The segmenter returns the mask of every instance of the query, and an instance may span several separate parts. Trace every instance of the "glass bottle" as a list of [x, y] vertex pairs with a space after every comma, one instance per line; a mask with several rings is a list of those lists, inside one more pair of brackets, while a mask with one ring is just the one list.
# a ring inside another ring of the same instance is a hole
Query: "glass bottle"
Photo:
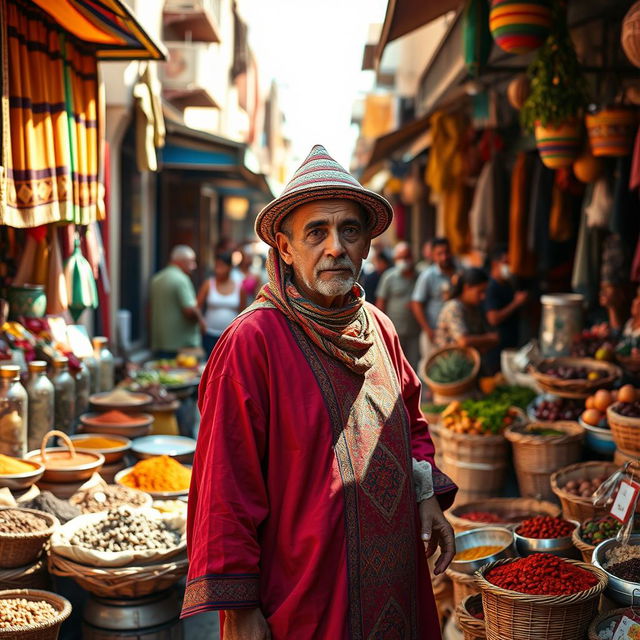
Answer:
[[87, 368], [89, 372], [90, 380], [90, 394], [98, 393], [99, 389], [99, 367], [97, 359], [93, 355], [86, 357], [82, 359]]
[[99, 392], [111, 391], [115, 385], [115, 363], [114, 358], [108, 347], [108, 338], [99, 336], [93, 338], [94, 356], [98, 362], [99, 376]]
[[46, 433], [54, 428], [54, 406], [55, 390], [54, 386], [47, 376], [47, 363], [43, 361], [31, 361], [28, 366], [30, 375], [26, 387], [28, 398], [28, 449], [33, 450], [39, 448], [43, 437]]
[[55, 389], [54, 412], [55, 428], [66, 433], [71, 433], [75, 415], [75, 404], [76, 388], [75, 381], [68, 368], [68, 357], [61, 356], [54, 359], [54, 370], [52, 380]]
[[80, 363], [80, 367], [74, 374], [76, 389], [75, 416], [78, 417], [87, 412], [89, 408], [89, 397], [91, 394], [91, 379], [89, 370], [85, 362], [81, 360]]
[[20, 382], [20, 368], [16, 365], [5, 365], [0, 368], [0, 453], [16, 457], [23, 457], [27, 451], [28, 396], [25, 389]]

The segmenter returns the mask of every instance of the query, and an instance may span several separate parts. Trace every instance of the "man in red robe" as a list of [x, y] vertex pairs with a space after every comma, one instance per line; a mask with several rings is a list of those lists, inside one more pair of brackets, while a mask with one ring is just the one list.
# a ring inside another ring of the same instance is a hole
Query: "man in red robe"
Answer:
[[453, 500], [456, 488], [434, 465], [434, 448], [420, 408], [420, 382], [405, 358], [390, 320], [365, 300], [356, 279], [372, 240], [389, 226], [393, 213], [386, 199], [365, 189], [319, 146], [315, 146], [282, 194], [258, 214], [256, 233], [273, 248], [268, 261], [269, 281], [254, 304], [223, 333], [208, 363], [200, 389], [201, 424], [189, 499], [188, 544], [190, 566], [182, 616], [212, 609], [220, 610], [224, 640], [439, 640], [440, 632], [426, 559], [439, 545], [441, 552], [434, 571], [442, 574], [455, 553], [453, 533], [442, 512]]

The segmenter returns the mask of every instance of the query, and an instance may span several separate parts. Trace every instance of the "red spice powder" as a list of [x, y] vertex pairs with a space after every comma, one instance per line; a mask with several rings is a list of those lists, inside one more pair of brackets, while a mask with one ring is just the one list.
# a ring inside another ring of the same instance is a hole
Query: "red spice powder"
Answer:
[[93, 417], [90, 421], [105, 424], [125, 424], [132, 425], [141, 424], [147, 422], [146, 418], [134, 415], [127, 414], [118, 410], [111, 410]]

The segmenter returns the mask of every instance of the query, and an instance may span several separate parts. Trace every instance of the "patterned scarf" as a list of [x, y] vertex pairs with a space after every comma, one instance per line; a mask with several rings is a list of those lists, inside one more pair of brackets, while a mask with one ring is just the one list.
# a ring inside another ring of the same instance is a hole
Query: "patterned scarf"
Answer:
[[268, 302], [281, 311], [290, 320], [297, 323], [314, 343], [329, 355], [339, 360], [355, 373], [364, 374], [373, 364], [374, 356], [372, 323], [364, 305], [364, 293], [360, 285], [356, 284], [347, 305], [338, 309], [322, 307], [303, 297], [292, 282], [287, 265], [271, 249], [266, 264], [269, 281], [258, 294], [256, 302]]

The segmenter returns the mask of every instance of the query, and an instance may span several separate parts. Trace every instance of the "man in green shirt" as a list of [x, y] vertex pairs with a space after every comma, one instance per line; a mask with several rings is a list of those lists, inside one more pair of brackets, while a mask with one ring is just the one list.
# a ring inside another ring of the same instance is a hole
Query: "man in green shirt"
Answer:
[[201, 333], [204, 328], [204, 320], [197, 305], [195, 289], [189, 276], [197, 267], [195, 252], [187, 245], [178, 245], [172, 249], [169, 265], [152, 277], [150, 294], [151, 310], [151, 348], [157, 358], [173, 358], [181, 349], [201, 347]]

